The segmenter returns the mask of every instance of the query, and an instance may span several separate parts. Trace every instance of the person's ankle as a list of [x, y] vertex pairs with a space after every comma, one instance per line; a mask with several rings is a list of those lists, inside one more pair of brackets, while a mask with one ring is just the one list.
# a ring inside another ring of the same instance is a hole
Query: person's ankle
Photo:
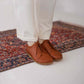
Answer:
[[42, 44], [44, 40], [45, 39], [39, 39], [39, 43]]
[[29, 41], [27, 42], [28, 46], [32, 46], [36, 41]]

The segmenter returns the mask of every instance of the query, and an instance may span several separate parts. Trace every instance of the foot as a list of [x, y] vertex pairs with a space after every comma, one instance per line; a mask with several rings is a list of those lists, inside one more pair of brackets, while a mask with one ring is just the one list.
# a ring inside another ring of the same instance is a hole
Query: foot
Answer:
[[49, 52], [47, 52], [43, 49], [41, 47], [38, 41], [36, 42], [31, 46], [30, 47], [27, 43], [26, 49], [27, 53], [31, 56], [33, 60], [40, 64], [49, 64], [53, 62], [53, 61], [52, 57], [47, 53]]
[[49, 55], [55, 59], [56, 60], [61, 60], [62, 59], [62, 55], [59, 51], [54, 48], [53, 47], [51, 43], [50, 44], [49, 40], [44, 40], [42, 44], [41, 45], [49, 54]]

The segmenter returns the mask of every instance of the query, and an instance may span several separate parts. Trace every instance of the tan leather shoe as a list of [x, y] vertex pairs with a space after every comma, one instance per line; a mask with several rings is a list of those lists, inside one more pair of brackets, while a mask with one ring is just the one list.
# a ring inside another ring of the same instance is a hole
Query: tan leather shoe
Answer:
[[49, 54], [49, 55], [55, 59], [56, 60], [61, 60], [62, 59], [62, 55], [59, 51], [55, 49], [49, 41], [50, 40], [44, 40], [42, 44], [41, 45], [44, 49], [45, 47], [45, 49]]
[[47, 53], [49, 52], [47, 52], [43, 49], [41, 47], [38, 41], [36, 42], [31, 46], [27, 46], [29, 45], [27, 43], [26, 50], [30, 57], [31, 54], [32, 59], [38, 63], [41, 64], [51, 64], [53, 61], [52, 57]]

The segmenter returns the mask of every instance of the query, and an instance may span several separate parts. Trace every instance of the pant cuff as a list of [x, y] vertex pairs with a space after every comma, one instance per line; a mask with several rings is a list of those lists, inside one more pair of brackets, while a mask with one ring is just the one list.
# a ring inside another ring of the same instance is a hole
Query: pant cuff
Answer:
[[17, 39], [18, 38], [23, 41], [36, 41], [34, 42], [38, 41], [38, 38], [34, 38], [28, 37], [24, 37], [17, 35]]
[[46, 34], [48, 35], [43, 36], [45, 35], [41, 35], [40, 34], [39, 39], [49, 40], [50, 39], [50, 35]]

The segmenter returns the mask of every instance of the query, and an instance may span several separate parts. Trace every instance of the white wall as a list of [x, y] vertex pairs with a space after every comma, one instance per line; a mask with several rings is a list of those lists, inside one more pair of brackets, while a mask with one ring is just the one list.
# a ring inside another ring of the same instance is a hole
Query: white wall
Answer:
[[16, 24], [15, 17], [13, 9], [13, 5], [12, 0], [0, 0], [0, 31], [7, 30], [8, 29], [12, 29], [16, 28]]
[[84, 25], [84, 0], [56, 0], [56, 6], [55, 11], [54, 20], [62, 20], [68, 22], [74, 23], [77, 24]]
[[[84, 7], [83, 3], [84, 5], [84, 0], [56, 0], [56, 4], [54, 18], [54, 22], [56, 20], [60, 20], [73, 23], [77, 24], [84, 25]], [[13, 9], [13, 5], [12, 1], [14, 0], [0, 0], [0, 32], [2, 30], [13, 29], [17, 27], [17, 26], [14, 13]]]

